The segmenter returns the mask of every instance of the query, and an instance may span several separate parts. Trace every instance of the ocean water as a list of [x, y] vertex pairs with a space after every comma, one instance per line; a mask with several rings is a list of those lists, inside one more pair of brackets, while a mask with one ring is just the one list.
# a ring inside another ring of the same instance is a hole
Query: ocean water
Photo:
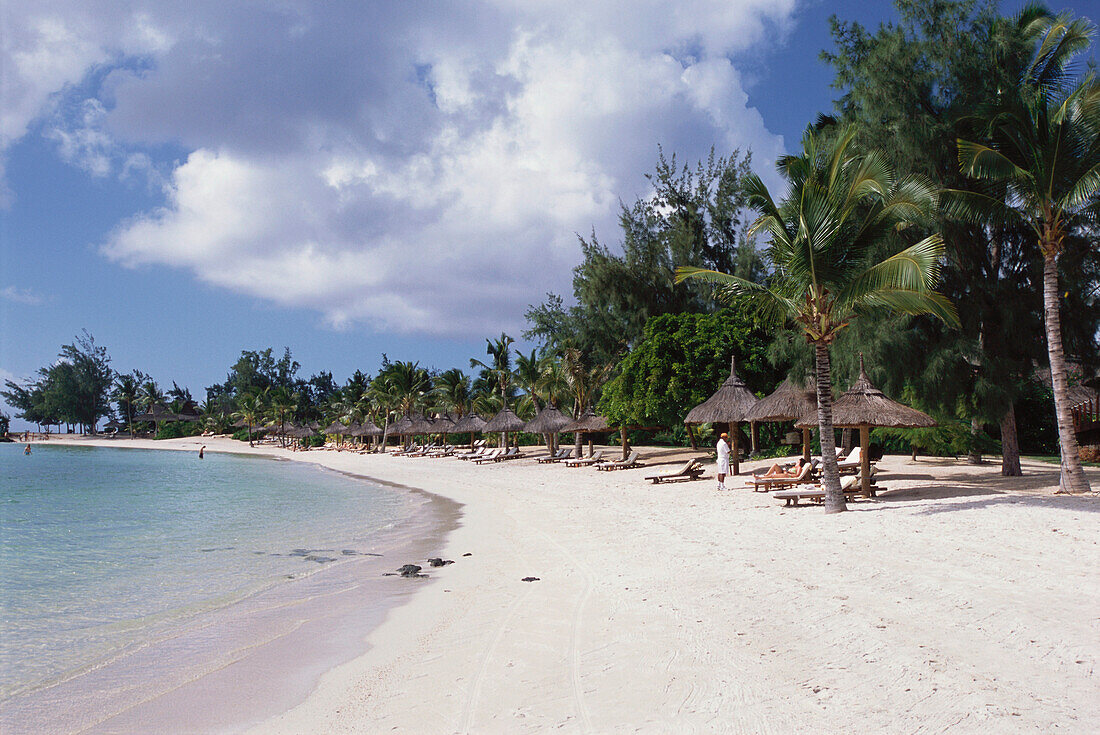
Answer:
[[[0, 706], [110, 665], [158, 641], [187, 641], [187, 632], [213, 627], [209, 621], [219, 619], [230, 632], [242, 626], [225, 623], [227, 611], [246, 608], [249, 600], [274, 600], [281, 589], [300, 589], [302, 599], [326, 593], [323, 581], [383, 553], [399, 529], [424, 512], [424, 498], [297, 462], [209, 453], [200, 461], [195, 453], [35, 444], [31, 456], [22, 455], [23, 445], [0, 444], [0, 673]], [[125, 676], [139, 679], [152, 674], [135, 664]], [[347, 585], [353, 577], [346, 571], [340, 584]], [[117, 689], [119, 675], [107, 682]], [[271, 622], [253, 627], [271, 630]]]

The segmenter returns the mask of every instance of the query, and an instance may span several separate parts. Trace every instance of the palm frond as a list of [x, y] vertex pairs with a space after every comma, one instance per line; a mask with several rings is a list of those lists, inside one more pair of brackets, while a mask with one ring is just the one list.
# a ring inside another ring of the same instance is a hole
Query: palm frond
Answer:
[[885, 290], [895, 290], [919, 292], [930, 292], [939, 280], [940, 265], [944, 252], [943, 239], [936, 233], [887, 259], [870, 267], [850, 282], [838, 295], [838, 303], [856, 303], [870, 293]]
[[1009, 178], [1019, 180], [1031, 180], [1031, 174], [1018, 166], [1010, 159], [1001, 153], [983, 144], [957, 139], [959, 165], [963, 172], [976, 178], [999, 180]]
[[996, 198], [977, 192], [954, 189], [946, 189], [941, 192], [940, 203], [941, 211], [947, 219], [976, 224], [987, 224], [995, 226], [1009, 226], [1023, 223], [1020, 212], [1014, 208], [1007, 205], [1003, 199]]
[[939, 319], [949, 326], [956, 327], [960, 325], [958, 314], [953, 304], [940, 293], [928, 291], [914, 291], [899, 289], [873, 291], [867, 294], [853, 307], [858, 310], [870, 308], [883, 308], [913, 315], [930, 315]]

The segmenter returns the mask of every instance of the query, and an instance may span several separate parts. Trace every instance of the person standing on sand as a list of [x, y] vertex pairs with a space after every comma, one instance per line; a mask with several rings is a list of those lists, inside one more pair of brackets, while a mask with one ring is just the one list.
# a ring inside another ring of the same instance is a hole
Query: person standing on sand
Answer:
[[718, 490], [727, 490], [724, 481], [726, 476], [730, 471], [730, 447], [728, 443], [728, 433], [722, 433], [717, 443], [717, 468]]
[[204, 453], [205, 445], [201, 445], [198, 455], [198, 456], [200, 460], [204, 458]]

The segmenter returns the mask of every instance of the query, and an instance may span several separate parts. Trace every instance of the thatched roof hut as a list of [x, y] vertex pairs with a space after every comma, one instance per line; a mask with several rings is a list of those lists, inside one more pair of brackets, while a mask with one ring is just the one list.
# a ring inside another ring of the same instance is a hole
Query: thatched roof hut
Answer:
[[521, 419], [509, 408], [506, 406], [491, 419], [486, 424], [482, 430], [486, 432], [516, 432], [524, 430], [525, 422]]
[[413, 419], [406, 415], [405, 415], [396, 420], [391, 427], [391, 433], [399, 435], [407, 434], [409, 428], [413, 423]]
[[[923, 428], [936, 426], [937, 422], [925, 413], [892, 400], [870, 382], [865, 371], [863, 357], [861, 353], [859, 376], [851, 388], [838, 398], [833, 405], [833, 425], [839, 428], [860, 428], [862, 490], [869, 495], [870, 488], [869, 427], [876, 426], [896, 428]], [[818, 426], [816, 410], [813, 414], [805, 416], [796, 423], [797, 427]]]
[[363, 421], [359, 426], [355, 435], [360, 437], [367, 436], [381, 436], [384, 431], [368, 418]]
[[536, 416], [523, 427], [523, 431], [536, 434], [555, 434], [561, 432], [564, 427], [572, 423], [572, 419], [561, 413], [556, 407], [551, 404], [540, 410]]
[[743, 380], [736, 373], [736, 358], [732, 357], [730, 375], [713, 395], [690, 411], [684, 419], [684, 424], [717, 423], [735, 423], [747, 420], [747, 412], [755, 406], [758, 400], [747, 387]]
[[404, 433], [411, 434], [421, 434], [432, 433], [435, 431], [434, 426], [434, 422], [424, 416], [420, 415], [412, 418], [411, 422]]
[[447, 413], [445, 413], [436, 419], [433, 424], [433, 432], [446, 435], [456, 433], [455, 430], [456, 421]]
[[613, 430], [607, 418], [596, 414], [590, 406], [580, 417], [562, 427], [561, 432], [586, 433], [600, 433], [609, 432]]
[[334, 420], [330, 425], [323, 429], [321, 433], [325, 434], [340, 435], [344, 435], [348, 433], [348, 427], [337, 420]]
[[732, 440], [731, 462], [733, 474], [738, 474], [740, 454], [739, 446], [739, 422], [747, 420], [747, 413], [757, 404], [758, 400], [736, 373], [736, 357], [732, 356], [729, 376], [712, 396], [691, 410], [684, 419], [685, 425], [708, 423], [726, 423], [730, 425], [730, 436]]
[[[839, 397], [833, 404], [833, 425], [838, 428], [881, 427], [904, 428], [921, 428], [937, 426], [936, 421], [926, 414], [892, 400], [870, 382], [866, 374], [862, 355], [860, 355], [860, 374], [851, 388]], [[812, 428], [817, 426], [816, 407], [813, 412], [803, 416], [795, 425], [801, 427], [808, 426]]]
[[457, 420], [451, 431], [455, 433], [478, 433], [483, 431], [487, 422], [475, 413], [470, 413]]
[[169, 409], [163, 402], [158, 402], [153, 405], [150, 410], [144, 413], [133, 416], [133, 421], [152, 421], [156, 422], [169, 421], [177, 420], [177, 415], [169, 410]]
[[[758, 401], [746, 414], [746, 420], [758, 422], [772, 422], [795, 421], [816, 411], [817, 404], [815, 387], [812, 381], [808, 380], [801, 387], [788, 378], [771, 394]], [[810, 428], [802, 428], [803, 455], [806, 460], [810, 460]]]

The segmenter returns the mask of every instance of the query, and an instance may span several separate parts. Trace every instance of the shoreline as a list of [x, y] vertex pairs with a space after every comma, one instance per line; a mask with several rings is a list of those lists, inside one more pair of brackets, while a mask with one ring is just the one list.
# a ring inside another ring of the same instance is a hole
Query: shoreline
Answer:
[[[771, 496], [741, 488], [718, 494], [712, 481], [653, 486], [642, 480], [702, 452], [642, 448], [647, 468], [610, 473], [539, 465], [528, 460], [478, 467], [463, 462], [330, 452], [284, 453], [290, 458], [430, 491], [463, 505], [463, 518], [437, 553], [458, 563], [442, 568], [369, 634], [365, 653], [324, 673], [305, 700], [252, 728], [252, 733], [366, 732], [604, 732], [610, 730], [748, 732], [1047, 731], [1090, 732], [1100, 726], [1100, 588], [1095, 577], [1100, 551], [1095, 524], [1097, 497], [1053, 496], [1058, 467], [1025, 460], [1025, 478], [1000, 478], [997, 466], [974, 467], [950, 460], [887, 457], [880, 463], [887, 492], [833, 517], [814, 507], [785, 508]], [[769, 462], [746, 462], [746, 473]]]
[[[359, 555], [260, 590], [180, 621], [171, 631], [135, 641], [105, 659], [94, 661], [12, 697], [5, 702], [4, 732], [97, 732], [237, 732], [282, 712], [306, 698], [324, 672], [365, 652], [365, 637], [415, 592], [414, 584], [431, 580], [383, 580], [382, 574], [405, 563], [432, 555], [461, 517], [461, 508], [443, 498], [315, 463], [302, 463], [321, 473], [331, 471], [355, 481], [383, 487], [419, 507], [414, 515], [374, 537]], [[74, 437], [48, 442], [53, 447], [121, 448], [137, 451], [198, 451], [177, 439], [169, 446]], [[230, 444], [215, 447], [206, 442], [208, 452], [245, 458], [291, 461], [263, 450], [241, 452]]]

